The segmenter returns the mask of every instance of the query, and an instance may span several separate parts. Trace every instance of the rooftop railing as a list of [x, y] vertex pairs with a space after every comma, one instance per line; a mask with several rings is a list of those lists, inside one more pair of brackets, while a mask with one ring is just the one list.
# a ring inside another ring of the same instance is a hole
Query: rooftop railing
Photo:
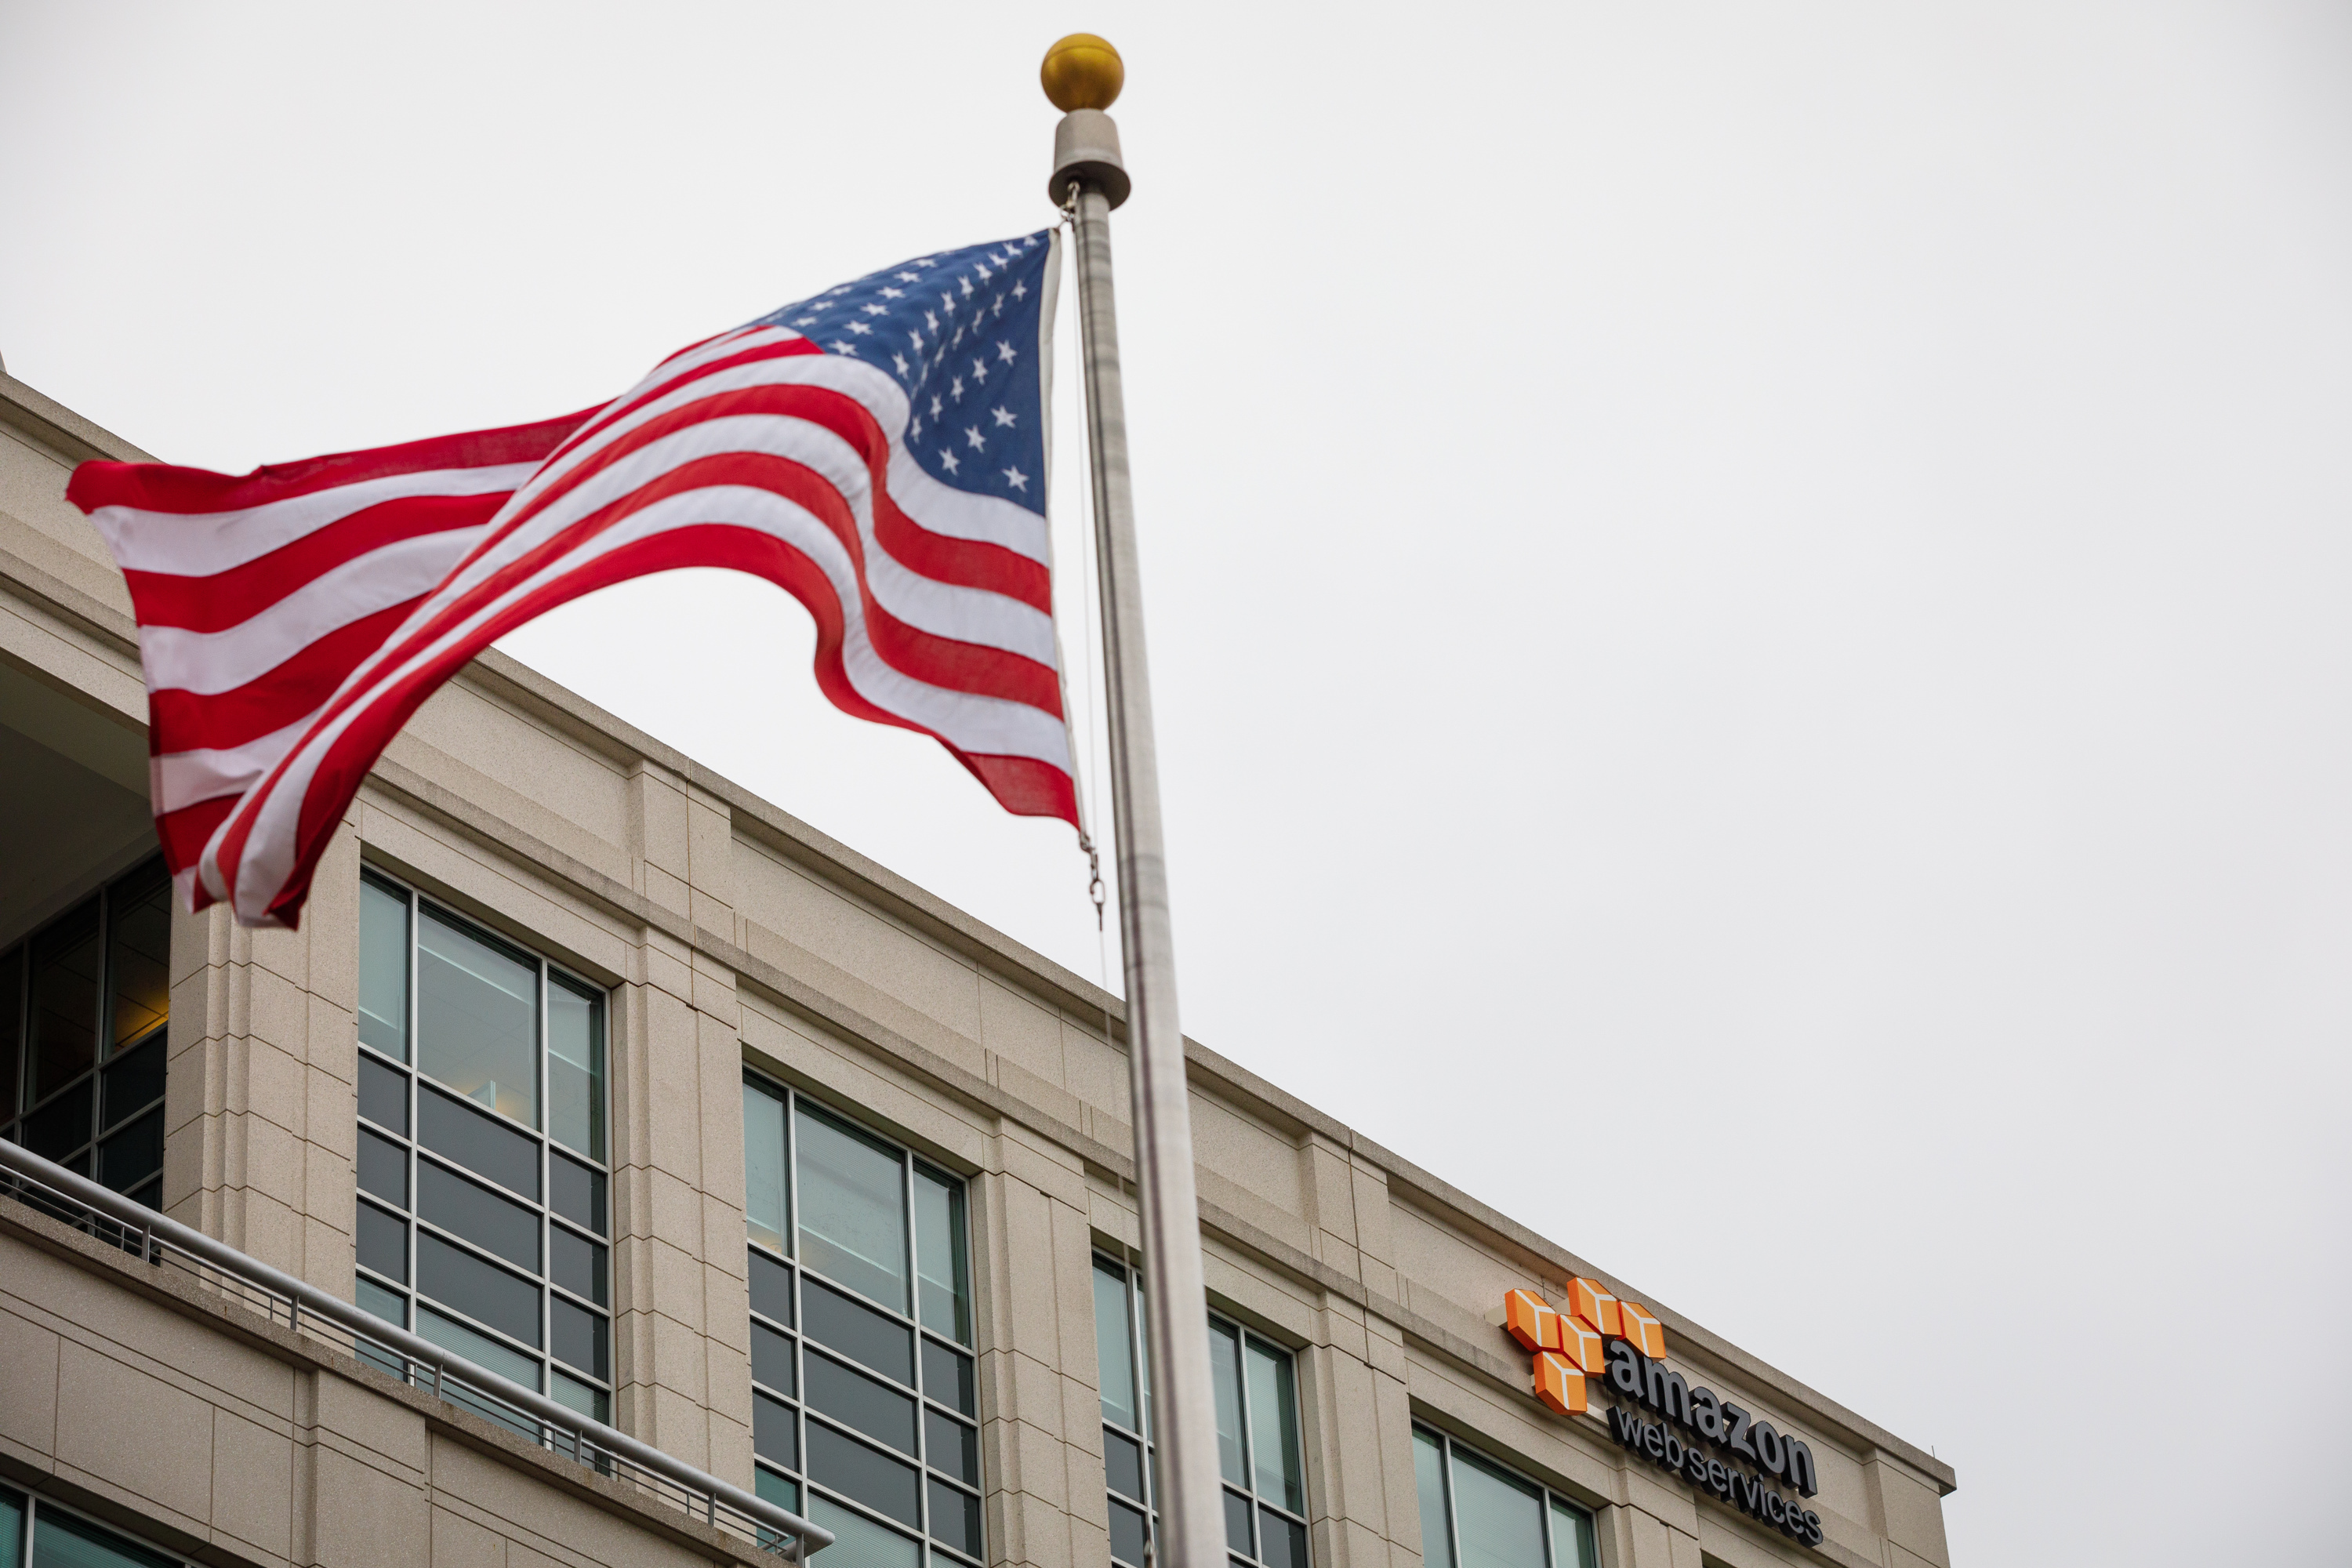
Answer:
[[835, 1539], [831, 1531], [457, 1355], [14, 1143], [0, 1141], [0, 1193], [156, 1266], [180, 1268], [224, 1298], [251, 1309], [300, 1336], [320, 1340], [411, 1384], [509, 1428], [522, 1437], [789, 1563], [800, 1563]]

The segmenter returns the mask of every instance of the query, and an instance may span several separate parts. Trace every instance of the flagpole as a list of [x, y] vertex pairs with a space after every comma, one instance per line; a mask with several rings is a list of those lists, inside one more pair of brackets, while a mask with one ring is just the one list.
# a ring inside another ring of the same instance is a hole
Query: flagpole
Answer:
[[1076, 34], [1049, 49], [1041, 75], [1047, 95], [1062, 110], [1049, 193], [1056, 205], [1075, 205], [1076, 267], [1098, 557], [1137, 1184], [1140, 1199], [1152, 1438], [1159, 1456], [1157, 1568], [1218, 1568], [1226, 1556], [1187, 1080], [1176, 996], [1174, 958], [1117, 338], [1108, 215], [1130, 193], [1114, 122], [1105, 111], [1123, 86], [1123, 65], [1108, 43]]

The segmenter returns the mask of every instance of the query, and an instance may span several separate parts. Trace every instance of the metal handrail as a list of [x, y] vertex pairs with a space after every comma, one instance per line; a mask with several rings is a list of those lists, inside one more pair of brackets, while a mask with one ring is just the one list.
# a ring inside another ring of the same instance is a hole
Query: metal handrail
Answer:
[[[543, 1443], [559, 1442], [541, 1429], [551, 1428], [573, 1459], [638, 1484], [687, 1512], [797, 1564], [835, 1541], [833, 1532], [461, 1357], [16, 1144], [0, 1140], [0, 1164], [11, 1172], [17, 1199], [85, 1229], [100, 1220], [118, 1231], [113, 1240], [152, 1264], [174, 1263], [200, 1275], [224, 1276], [247, 1291], [257, 1292], [274, 1323], [280, 1310], [295, 1333], [339, 1328], [352, 1340], [352, 1352], [375, 1363], [396, 1358], [403, 1381], [428, 1381], [437, 1396], [471, 1407]], [[479, 1408], [484, 1401], [513, 1414]]]

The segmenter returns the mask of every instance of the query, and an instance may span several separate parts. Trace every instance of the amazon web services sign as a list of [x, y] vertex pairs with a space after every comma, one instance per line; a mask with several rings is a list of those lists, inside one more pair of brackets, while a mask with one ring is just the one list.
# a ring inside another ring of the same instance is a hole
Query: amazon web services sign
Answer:
[[1601, 1378], [1617, 1397], [1607, 1413], [1612, 1437], [1631, 1450], [1806, 1545], [1819, 1546], [1824, 1539], [1818, 1513], [1781, 1494], [1776, 1482], [1808, 1499], [1819, 1491], [1813, 1457], [1809, 1446], [1664, 1367], [1665, 1331], [1657, 1319], [1638, 1304], [1621, 1300], [1593, 1281], [1580, 1278], [1569, 1281], [1566, 1307], [1556, 1310], [1529, 1290], [1513, 1289], [1505, 1298], [1501, 1324], [1534, 1357], [1533, 1392], [1546, 1406], [1562, 1415], [1588, 1414], [1587, 1378]]

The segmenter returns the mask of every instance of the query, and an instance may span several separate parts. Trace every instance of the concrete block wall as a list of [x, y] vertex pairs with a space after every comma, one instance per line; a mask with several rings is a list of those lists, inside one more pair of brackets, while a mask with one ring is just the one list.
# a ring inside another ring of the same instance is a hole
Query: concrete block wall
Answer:
[[173, 1270], [157, 1270], [12, 1204], [0, 1210], [0, 1475], [179, 1552], [215, 1563], [290, 1568], [751, 1568], [760, 1553], [672, 1510], [635, 1502], [621, 1489], [489, 1425], [203, 1292]]

